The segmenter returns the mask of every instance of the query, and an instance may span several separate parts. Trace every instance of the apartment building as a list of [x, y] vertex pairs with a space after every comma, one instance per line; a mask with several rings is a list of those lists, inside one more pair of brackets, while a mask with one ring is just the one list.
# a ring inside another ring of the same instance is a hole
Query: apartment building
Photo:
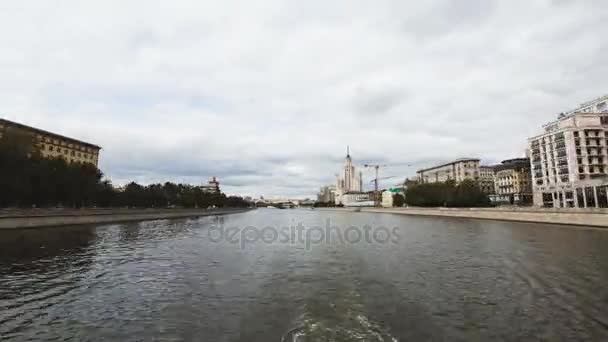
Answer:
[[496, 192], [492, 199], [495, 203], [505, 203], [515, 205], [527, 205], [532, 203], [532, 181], [530, 169], [530, 158], [516, 158], [514, 159], [505, 160], [499, 165], [495, 166], [495, 186]]
[[558, 119], [543, 126], [544, 132], [529, 139], [529, 147], [531, 159], [533, 194], [533, 205], [547, 207], [582, 207], [603, 208], [608, 207], [607, 187], [608, 183], [608, 156], [607, 152], [608, 140], [608, 96], [581, 105], [578, 109], [559, 115]]
[[480, 176], [480, 160], [473, 158], [462, 158], [451, 162], [425, 169], [419, 170], [417, 172], [418, 181], [422, 183], [427, 183], [444, 182], [449, 180], [453, 180], [458, 183], [466, 179], [478, 180]]
[[64, 158], [69, 164], [74, 162], [91, 164], [98, 167], [100, 147], [96, 145], [58, 134], [25, 125], [15, 122], [0, 118], [0, 139], [4, 139], [7, 135], [7, 131], [12, 129], [28, 133], [33, 137], [35, 145], [38, 149], [42, 157], [47, 158], [54, 158], [59, 157]]
[[495, 170], [494, 166], [479, 166], [479, 177], [478, 182], [481, 189], [485, 194], [491, 195], [495, 193]]

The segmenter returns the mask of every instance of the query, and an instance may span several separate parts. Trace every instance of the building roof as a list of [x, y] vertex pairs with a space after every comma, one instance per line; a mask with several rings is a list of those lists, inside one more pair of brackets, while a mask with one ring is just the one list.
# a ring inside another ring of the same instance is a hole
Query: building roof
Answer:
[[562, 121], [569, 119], [573, 117], [590, 116], [608, 116], [608, 113], [598, 112], [575, 112], [566, 116], [562, 116], [557, 119], [542, 125], [544, 132], [540, 134], [528, 138], [529, 142], [545, 136], [554, 134], [565, 130], [572, 127], [558, 128], [557, 125]]
[[479, 162], [480, 160], [481, 159], [473, 158], [460, 158], [453, 161], [435, 166], [423, 169], [418, 170], [417, 173], [425, 172], [431, 170], [450, 165], [457, 163], [464, 162], [472, 161], [475, 162]]
[[499, 171], [513, 169], [530, 168], [530, 159], [528, 158], [515, 158], [511, 159], [503, 160], [500, 164], [496, 166], [496, 171]]
[[102, 149], [100, 146], [96, 145], [76, 139], [65, 136], [55, 133], [47, 131], [15, 122], [6, 119], [0, 118], [0, 123], [3, 123], [8, 126], [13, 126], [17, 127], [21, 129], [32, 131], [37, 133], [54, 137], [65, 140], [70, 142], [79, 144], [87, 146], [98, 150]]

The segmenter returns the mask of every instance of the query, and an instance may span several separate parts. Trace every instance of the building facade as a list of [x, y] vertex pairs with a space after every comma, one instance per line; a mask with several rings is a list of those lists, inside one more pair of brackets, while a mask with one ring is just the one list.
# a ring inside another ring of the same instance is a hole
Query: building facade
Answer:
[[533, 202], [535, 206], [554, 207], [604, 208], [608, 206], [607, 188], [608, 184], [608, 156], [607, 152], [608, 140], [608, 96], [581, 105], [578, 109], [559, 115], [558, 119], [543, 126], [544, 133], [529, 139], [529, 153], [531, 159], [533, 194]]
[[394, 194], [392, 191], [388, 190], [382, 192], [382, 197], [381, 206], [384, 208], [392, 208], [394, 204]]
[[514, 159], [505, 160], [499, 165], [495, 166], [495, 187], [496, 191], [495, 195], [491, 197], [494, 202], [515, 205], [527, 205], [532, 203], [532, 179], [530, 169], [530, 158], [516, 158]]
[[0, 139], [10, 138], [9, 131], [13, 130], [19, 132], [23, 132], [32, 136], [33, 141], [41, 156], [45, 158], [63, 158], [69, 163], [78, 163], [91, 164], [97, 167], [99, 160], [99, 153], [102, 148], [96, 145], [36, 128], [0, 118]]
[[349, 149], [347, 146], [347, 153], [344, 165], [337, 176], [335, 198], [335, 204], [344, 204], [344, 195], [349, 194], [357, 194], [361, 193], [363, 188], [362, 179], [362, 173], [357, 171], [357, 170], [353, 163], [352, 159], [350, 155]]
[[215, 176], [208, 180], [207, 184], [202, 186], [203, 191], [210, 193], [220, 193], [220, 182]]
[[417, 171], [417, 175], [419, 183], [427, 183], [444, 182], [450, 180], [454, 180], [457, 184], [466, 179], [478, 181], [480, 176], [480, 160], [473, 158], [462, 158], [452, 162]]
[[335, 185], [329, 185], [320, 188], [320, 192], [317, 195], [317, 202], [322, 203], [335, 203], [336, 187]]
[[346, 207], [373, 207], [375, 204], [373, 200], [373, 195], [366, 193], [347, 193], [342, 195], [341, 202], [339, 203]]
[[491, 195], [495, 194], [495, 170], [494, 166], [479, 166], [479, 177], [478, 182], [481, 190], [486, 194]]

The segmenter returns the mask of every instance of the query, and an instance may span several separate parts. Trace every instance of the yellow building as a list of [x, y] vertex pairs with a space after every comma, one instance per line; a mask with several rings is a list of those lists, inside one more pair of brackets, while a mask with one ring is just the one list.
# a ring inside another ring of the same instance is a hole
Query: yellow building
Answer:
[[99, 159], [99, 151], [102, 149], [99, 146], [57, 134], [21, 124], [0, 118], [0, 139], [2, 139], [7, 129], [17, 129], [31, 134], [34, 138], [36, 146], [39, 150], [41, 155], [46, 158], [60, 157], [65, 159], [69, 163], [85, 163], [92, 164], [97, 167]]

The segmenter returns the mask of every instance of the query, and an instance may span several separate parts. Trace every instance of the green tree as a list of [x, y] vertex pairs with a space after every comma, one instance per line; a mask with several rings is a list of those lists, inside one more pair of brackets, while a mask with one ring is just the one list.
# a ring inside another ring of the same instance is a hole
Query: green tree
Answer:
[[405, 199], [403, 195], [397, 193], [393, 195], [393, 206], [396, 207], [403, 207], [405, 203]]

